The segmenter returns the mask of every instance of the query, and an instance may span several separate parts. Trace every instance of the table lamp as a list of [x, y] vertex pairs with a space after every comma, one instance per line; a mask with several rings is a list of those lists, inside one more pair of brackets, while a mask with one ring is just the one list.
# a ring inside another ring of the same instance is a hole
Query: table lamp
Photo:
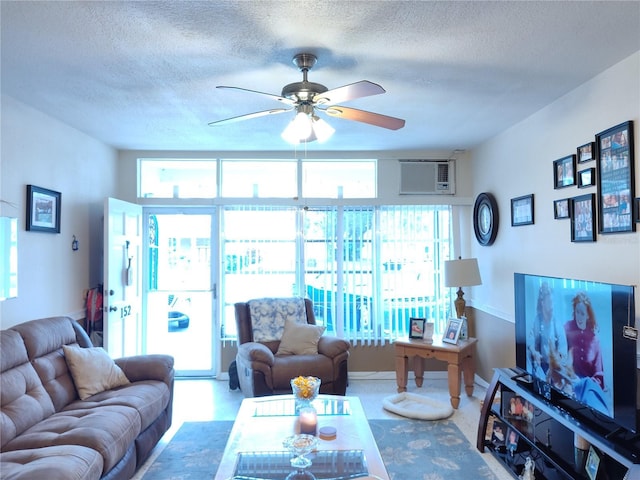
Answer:
[[454, 301], [457, 317], [460, 318], [464, 316], [466, 302], [463, 297], [464, 293], [461, 287], [481, 285], [482, 283], [476, 258], [462, 259], [460, 257], [456, 260], [448, 260], [444, 262], [444, 279], [445, 287], [458, 287], [457, 294], [457, 299]]

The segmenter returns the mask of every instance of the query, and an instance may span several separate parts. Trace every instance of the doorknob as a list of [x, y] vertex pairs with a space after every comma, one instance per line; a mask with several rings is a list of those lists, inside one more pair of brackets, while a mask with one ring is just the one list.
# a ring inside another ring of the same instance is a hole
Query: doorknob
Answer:
[[117, 307], [115, 306], [109, 306], [109, 311], [112, 312], [117, 311]]

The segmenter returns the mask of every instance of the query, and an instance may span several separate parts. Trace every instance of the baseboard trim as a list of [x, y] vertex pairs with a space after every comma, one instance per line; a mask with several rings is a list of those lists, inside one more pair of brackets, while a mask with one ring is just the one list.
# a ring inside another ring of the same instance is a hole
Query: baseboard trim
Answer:
[[[369, 372], [365, 371], [357, 371], [351, 372], [348, 373], [350, 379], [357, 380], [396, 380], [396, 375], [395, 371], [384, 371], [380, 372], [374, 371]], [[447, 371], [428, 371], [424, 373], [424, 378], [431, 379], [447, 379]], [[412, 371], [410, 371], [408, 377], [411, 379], [415, 378]]]
[[[363, 371], [358, 371], [354, 372], [349, 372], [349, 378], [353, 380], [395, 380], [396, 376], [395, 371], [369, 371], [371, 372]], [[424, 373], [424, 378], [429, 379], [447, 379], [447, 371], [428, 371]], [[487, 388], [490, 384], [476, 374], [474, 377], [474, 383], [482, 387]], [[216, 380], [225, 381], [229, 381], [229, 376], [226, 370], [215, 377]], [[413, 372], [409, 372], [409, 379], [414, 379]]]

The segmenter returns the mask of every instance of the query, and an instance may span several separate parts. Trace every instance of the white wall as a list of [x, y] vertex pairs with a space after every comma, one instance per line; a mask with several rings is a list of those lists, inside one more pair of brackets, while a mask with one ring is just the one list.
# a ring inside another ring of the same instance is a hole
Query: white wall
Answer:
[[[0, 199], [12, 204], [0, 203], [0, 215], [18, 217], [18, 297], [0, 302], [0, 327], [5, 328], [28, 320], [50, 316], [65, 315], [79, 316], [84, 310], [82, 291], [98, 284], [101, 280], [102, 205], [105, 197], [114, 195], [117, 183], [117, 155], [115, 150], [64, 124], [3, 94], [1, 101]], [[61, 234], [25, 231], [26, 187], [28, 183], [61, 192]], [[78, 239], [80, 248], [77, 252], [71, 250], [72, 235]]]
[[[597, 192], [596, 188], [580, 189], [573, 187], [554, 190], [553, 161], [576, 152], [577, 147], [593, 140], [596, 134], [628, 120], [634, 120], [636, 198], [640, 195], [640, 121], [640, 51], [492, 139], [474, 151], [472, 160], [475, 195], [485, 191], [494, 193], [499, 207], [500, 223], [497, 238], [493, 246], [483, 247], [473, 240], [473, 253], [479, 260], [484, 285], [471, 289], [472, 306], [501, 318], [514, 320], [513, 273], [518, 272], [638, 285], [640, 278], [640, 223], [636, 233], [597, 235], [596, 243], [571, 243], [569, 219], [555, 220], [553, 214], [553, 200]], [[510, 227], [510, 198], [534, 193], [535, 224], [530, 226]], [[640, 309], [640, 291], [636, 289], [636, 312]], [[581, 165], [579, 170], [585, 167], [595, 167], [595, 161]]]

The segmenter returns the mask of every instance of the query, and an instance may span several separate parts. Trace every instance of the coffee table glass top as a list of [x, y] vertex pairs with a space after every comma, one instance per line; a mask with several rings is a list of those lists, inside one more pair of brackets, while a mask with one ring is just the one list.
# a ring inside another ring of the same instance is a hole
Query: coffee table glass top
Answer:
[[[216, 473], [215, 480], [243, 479], [248, 480], [271, 480], [275, 478], [281, 480], [293, 473], [293, 479], [300, 480], [308, 478], [291, 467], [292, 454], [284, 447], [283, 440], [297, 432], [297, 408], [306, 403], [296, 403], [292, 394], [279, 395], [244, 399], [239, 409]], [[320, 394], [312, 403], [318, 414], [318, 428], [333, 427], [338, 434], [332, 439], [318, 439], [317, 450], [306, 456], [313, 462], [308, 473], [320, 480], [344, 480], [353, 478], [372, 477], [390, 480], [360, 401], [357, 397]], [[287, 469], [284, 477], [282, 469]]]
[[[303, 478], [315, 478], [319, 480], [344, 480], [352, 478], [362, 477], [368, 473], [364, 454], [362, 450], [327, 450], [314, 452], [306, 456], [312, 461], [312, 465], [306, 469], [313, 477], [307, 476]], [[291, 465], [291, 453], [280, 451], [239, 452], [233, 479], [260, 480], [281, 480], [285, 478], [295, 470]]]
[[[297, 415], [299, 405], [293, 397], [287, 399], [282, 399], [278, 401], [256, 401], [253, 417], [293, 416]], [[340, 398], [317, 397], [311, 404], [317, 412], [317, 416], [333, 416], [352, 415], [352, 410], [348, 399]]]

